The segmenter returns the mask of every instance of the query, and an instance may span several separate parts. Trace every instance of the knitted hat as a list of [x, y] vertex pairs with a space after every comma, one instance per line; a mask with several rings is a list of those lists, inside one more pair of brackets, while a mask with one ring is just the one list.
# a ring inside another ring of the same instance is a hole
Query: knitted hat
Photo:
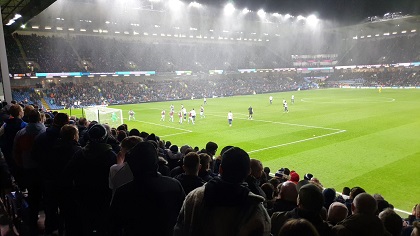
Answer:
[[105, 143], [108, 137], [107, 132], [104, 126], [100, 124], [95, 124], [88, 130], [89, 138], [90, 141], [92, 142], [101, 143]]
[[304, 175], [304, 179], [309, 180], [311, 180], [313, 176], [311, 173], [308, 173]]

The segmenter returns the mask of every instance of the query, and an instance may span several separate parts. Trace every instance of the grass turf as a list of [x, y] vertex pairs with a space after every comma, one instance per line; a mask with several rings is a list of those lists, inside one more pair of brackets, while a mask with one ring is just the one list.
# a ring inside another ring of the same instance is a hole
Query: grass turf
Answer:
[[[344, 187], [362, 186], [368, 193], [380, 193], [399, 210], [411, 211], [412, 206], [420, 201], [420, 188], [416, 187], [419, 175], [420, 139], [420, 90], [402, 90], [384, 89], [381, 93], [372, 89], [328, 89], [290, 92], [208, 99], [205, 108], [205, 118], [200, 118], [199, 109], [203, 99], [111, 106], [122, 110], [125, 122], [129, 129], [135, 128], [150, 133], [154, 133], [164, 140], [168, 140], [179, 146], [186, 144], [203, 148], [208, 141], [215, 141], [219, 146], [219, 151], [226, 145], [239, 146], [248, 152], [251, 158], [259, 159], [274, 172], [283, 166], [296, 170], [302, 178], [305, 173], [311, 173], [320, 180], [324, 187], [332, 187], [339, 191]], [[187, 123], [179, 124], [177, 113], [180, 109], [182, 103], [188, 110], [195, 108], [197, 115], [195, 126]], [[174, 122], [169, 122], [169, 108], [172, 103], [175, 107]], [[233, 125], [229, 127], [226, 114], [231, 110], [234, 116]], [[287, 99], [290, 113], [283, 113], [282, 98]], [[129, 108], [135, 111], [135, 121], [127, 121]], [[247, 120], [249, 106], [254, 107], [254, 120]], [[164, 108], [167, 114], [165, 122], [160, 121], [160, 113]], [[81, 116], [81, 110], [64, 111], [69, 114]], [[295, 104], [290, 103], [291, 94], [295, 94]], [[270, 94], [274, 97], [272, 106], [268, 103]]]

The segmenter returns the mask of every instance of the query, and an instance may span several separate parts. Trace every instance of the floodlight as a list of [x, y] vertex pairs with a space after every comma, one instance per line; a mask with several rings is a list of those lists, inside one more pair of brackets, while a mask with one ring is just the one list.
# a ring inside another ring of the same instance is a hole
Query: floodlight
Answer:
[[300, 14], [297, 18], [297, 20], [304, 20], [306, 18], [302, 16]]
[[189, 7], [191, 7], [200, 8], [201, 6], [201, 4], [197, 2], [193, 1], [195, 2], [191, 2], [189, 5]]
[[242, 11], [243, 14], [246, 14], [250, 12], [251, 11], [246, 8], [245, 7]]
[[261, 17], [262, 18], [264, 18], [266, 14], [266, 12], [262, 9], [260, 9], [257, 13], [257, 15]]
[[168, 3], [169, 8], [172, 10], [177, 10], [180, 6], [184, 5], [182, 4], [184, 3], [178, 0], [169, 0]]
[[12, 25], [15, 21], [16, 20], [10, 19], [8, 23], [5, 25], [9, 26]]
[[23, 16], [19, 14], [15, 14], [15, 17], [14, 15], [13, 20], [16, 20], [22, 17]]
[[290, 14], [286, 14], [285, 17], [285, 19], [288, 19], [292, 17]]
[[21, 26], [22, 29], [25, 29], [26, 27], [25, 23], [24, 25], [23, 23]]
[[282, 14], [276, 13], [271, 14], [275, 17], [280, 17], [281, 15]]
[[318, 23], [319, 19], [314, 15], [311, 15], [307, 17], [306, 20], [308, 24], [312, 25], [316, 25]]
[[408, 31], [403, 30], [405, 31], [400, 32], [404, 34]]
[[233, 4], [231, 3], [227, 3], [224, 8], [224, 14], [227, 15], [232, 15], [235, 10], [235, 8]]

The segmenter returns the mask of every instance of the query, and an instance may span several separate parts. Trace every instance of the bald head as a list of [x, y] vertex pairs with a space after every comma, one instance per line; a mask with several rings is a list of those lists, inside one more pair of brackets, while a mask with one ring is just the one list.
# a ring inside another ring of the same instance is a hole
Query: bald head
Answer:
[[356, 213], [362, 214], [375, 215], [377, 208], [377, 203], [375, 199], [370, 195], [366, 193], [359, 193], [354, 199], [352, 204], [352, 208], [353, 214], [357, 214]]
[[292, 182], [289, 181], [282, 183], [279, 189], [279, 195], [280, 199], [289, 201], [296, 202], [297, 200], [298, 192], [296, 186], [297, 185]]
[[256, 178], [260, 178], [263, 172], [263, 166], [261, 162], [259, 160], [255, 159], [250, 159], [250, 165], [251, 171], [251, 175], [255, 177]]
[[340, 222], [346, 218], [348, 214], [348, 210], [346, 206], [342, 203], [338, 202], [333, 202], [330, 206], [328, 210], [327, 220], [333, 224], [338, 224], [336, 223]]

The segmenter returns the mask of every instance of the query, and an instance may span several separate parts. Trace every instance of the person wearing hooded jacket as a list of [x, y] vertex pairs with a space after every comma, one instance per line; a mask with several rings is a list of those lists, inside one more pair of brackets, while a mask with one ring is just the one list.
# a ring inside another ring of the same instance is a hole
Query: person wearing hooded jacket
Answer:
[[111, 204], [111, 219], [110, 224], [111, 228], [110, 235], [120, 236], [134, 236], [141, 235], [156, 236], [172, 236], [175, 223], [185, 197], [185, 194], [181, 184], [178, 180], [162, 175], [158, 172], [158, 155], [155, 146], [149, 142], [140, 142], [135, 146], [125, 155], [125, 159], [133, 174], [133, 181], [118, 188], [115, 192], [113, 200]]
[[174, 229], [174, 236], [193, 236], [197, 235], [204, 236], [227, 236], [234, 235], [238, 236], [257, 235], [270, 235], [271, 225], [270, 219], [266, 210], [263, 205], [264, 198], [251, 192], [243, 182], [250, 172], [250, 159], [247, 153], [243, 150], [237, 147], [232, 147], [223, 154], [222, 160], [219, 171], [221, 176], [213, 179], [203, 186], [196, 189], [189, 193], [184, 202]]
[[65, 181], [69, 182], [73, 182], [73, 194], [75, 198], [77, 210], [77, 216], [80, 220], [79, 229], [79, 235], [91, 235], [95, 233], [98, 235], [107, 235], [107, 224], [109, 205], [112, 196], [112, 192], [109, 188], [108, 180], [110, 167], [117, 163], [117, 157], [110, 145], [106, 143], [108, 135], [104, 126], [100, 124], [95, 124], [88, 130], [89, 138], [87, 145], [77, 152], [74, 155], [64, 170], [63, 175]]

